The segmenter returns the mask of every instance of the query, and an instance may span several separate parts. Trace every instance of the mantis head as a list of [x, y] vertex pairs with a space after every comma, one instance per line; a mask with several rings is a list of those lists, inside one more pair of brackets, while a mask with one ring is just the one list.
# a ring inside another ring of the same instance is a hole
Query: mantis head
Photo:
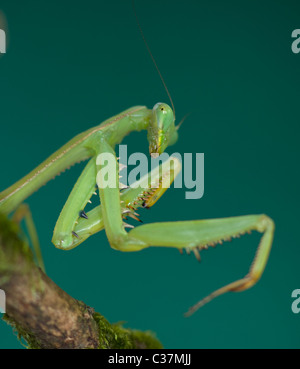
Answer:
[[159, 155], [164, 152], [167, 146], [174, 144], [177, 140], [178, 136], [177, 130], [175, 124], [174, 114], [170, 106], [164, 103], [157, 103], [153, 108], [152, 112], [152, 116], [148, 128], [148, 132], [149, 150], [152, 157], [154, 153]]

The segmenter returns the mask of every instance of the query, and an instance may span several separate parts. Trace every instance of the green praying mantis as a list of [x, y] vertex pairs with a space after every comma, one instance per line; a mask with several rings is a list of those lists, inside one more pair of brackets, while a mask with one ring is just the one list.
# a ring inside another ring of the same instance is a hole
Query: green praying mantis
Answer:
[[[198, 259], [200, 250], [253, 230], [263, 233], [254, 261], [248, 274], [244, 277], [217, 290], [193, 306], [187, 313], [189, 315], [213, 298], [229, 291], [242, 291], [254, 285], [263, 273], [272, 244], [274, 225], [273, 221], [266, 215], [252, 215], [219, 219], [154, 223], [141, 225], [127, 232], [124, 218], [130, 216], [137, 218], [136, 210], [140, 207], [151, 207], [167, 189], [161, 183], [166, 179], [171, 182], [180, 171], [180, 162], [172, 157], [158, 169], [154, 169], [149, 175], [140, 179], [140, 186], [135, 185], [124, 190], [119, 189], [119, 164], [114, 149], [126, 135], [133, 131], [148, 130], [149, 153], [159, 155], [170, 145], [176, 142], [179, 133], [175, 124], [173, 111], [167, 104], [157, 103], [152, 110], [142, 106], [135, 106], [78, 135], [53, 154], [30, 173], [7, 189], [0, 193], [0, 211], [8, 215], [16, 210], [24, 200], [55, 176], [77, 162], [90, 159], [71, 192], [62, 210], [55, 227], [52, 242], [56, 247], [67, 250], [76, 247], [90, 236], [104, 229], [112, 248], [122, 251], [138, 251], [151, 246], [171, 247], [194, 252]], [[110, 188], [103, 188], [101, 176], [96, 175], [104, 166], [97, 161], [97, 156], [104, 153], [110, 153], [115, 159], [116, 168], [115, 185]], [[88, 212], [83, 212], [93, 193], [98, 186], [101, 204]], [[28, 226], [33, 230], [32, 222], [29, 217]], [[155, 186], [150, 186], [155, 181]]]
[[[171, 145], [177, 141], [179, 125], [175, 125], [174, 108], [164, 103], [157, 103], [152, 109], [142, 106], [135, 106], [78, 135], [63, 146], [22, 179], [0, 193], [0, 212], [9, 215], [15, 211], [14, 219], [19, 223], [24, 217], [41, 267], [43, 266], [36, 232], [29, 209], [22, 202], [54, 177], [80, 161], [89, 160], [74, 186], [58, 218], [53, 235], [52, 242], [57, 248], [68, 250], [78, 246], [89, 237], [104, 229], [111, 247], [124, 252], [137, 251], [150, 247], [175, 247], [181, 252], [185, 249], [188, 253], [192, 252], [199, 259], [201, 250], [251, 231], [263, 233], [253, 262], [246, 276], [215, 291], [189, 309], [186, 315], [190, 315], [212, 299], [229, 291], [243, 291], [254, 285], [260, 278], [265, 268], [273, 241], [274, 225], [272, 219], [263, 214], [204, 220], [165, 222], [140, 225], [134, 228], [124, 221], [129, 217], [139, 220], [137, 210], [141, 207], [150, 207], [162, 196], [166, 189], [163, 185], [164, 181], [172, 182], [181, 169], [180, 161], [173, 157], [140, 179], [139, 183], [120, 190], [119, 175], [120, 165], [115, 151], [116, 145], [120, 144], [125, 136], [134, 131], [146, 130], [150, 155], [160, 155]], [[114, 186], [104, 187], [102, 175], [97, 175], [104, 167], [104, 163], [98, 160], [99, 156], [108, 153], [114, 157]], [[88, 212], [85, 211], [86, 205], [98, 190], [101, 203]]]

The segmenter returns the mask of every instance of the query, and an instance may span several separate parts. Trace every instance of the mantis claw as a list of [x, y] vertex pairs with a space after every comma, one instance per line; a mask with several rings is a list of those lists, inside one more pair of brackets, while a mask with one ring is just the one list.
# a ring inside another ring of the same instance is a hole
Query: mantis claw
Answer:
[[128, 216], [140, 222], [141, 223], [143, 223], [143, 221], [136, 216], [134, 215], [135, 214], [130, 212], [129, 211]]
[[88, 217], [84, 210], [81, 210], [79, 213], [79, 217], [83, 218], [88, 219]]

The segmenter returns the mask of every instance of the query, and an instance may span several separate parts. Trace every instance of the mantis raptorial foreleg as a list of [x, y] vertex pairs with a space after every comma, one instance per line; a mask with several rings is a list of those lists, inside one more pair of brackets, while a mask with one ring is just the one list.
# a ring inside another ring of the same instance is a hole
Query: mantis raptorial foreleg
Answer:
[[[120, 197], [119, 180], [119, 172], [117, 164], [110, 169], [113, 172], [111, 176], [112, 182], [109, 186], [105, 187], [104, 181], [103, 164], [97, 160], [97, 168], [98, 172], [97, 179], [97, 184], [99, 188], [99, 192], [102, 210], [102, 216], [107, 237], [110, 243], [111, 247], [125, 251], [124, 249], [128, 236], [123, 224], [122, 215], [122, 209]], [[106, 140], [102, 140], [99, 145], [99, 148], [97, 152], [98, 158], [101, 158], [101, 155], [110, 154], [114, 159], [115, 164], [117, 161], [116, 154]]]
[[96, 179], [96, 169], [95, 158], [93, 157], [87, 164], [72, 190], [61, 212], [55, 227], [52, 240], [53, 243], [56, 247], [66, 249], [73, 244], [73, 240], [76, 235], [74, 231], [75, 226], [78, 219], [83, 213], [81, 213], [95, 191]]

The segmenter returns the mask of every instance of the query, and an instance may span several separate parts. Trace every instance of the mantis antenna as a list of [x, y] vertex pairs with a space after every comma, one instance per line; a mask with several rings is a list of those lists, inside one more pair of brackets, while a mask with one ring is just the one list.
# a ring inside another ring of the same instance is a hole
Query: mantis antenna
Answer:
[[134, 0], [132, 0], [132, 4], [133, 10], [136, 20], [139, 30], [148, 52], [152, 60], [157, 71], [165, 89], [170, 100], [174, 115], [174, 121], [175, 119], [175, 109], [173, 101], [171, 95], [169, 91], [162, 75], [154, 57], [148, 44], [138, 18], [137, 13], [135, 8], [135, 4]]

